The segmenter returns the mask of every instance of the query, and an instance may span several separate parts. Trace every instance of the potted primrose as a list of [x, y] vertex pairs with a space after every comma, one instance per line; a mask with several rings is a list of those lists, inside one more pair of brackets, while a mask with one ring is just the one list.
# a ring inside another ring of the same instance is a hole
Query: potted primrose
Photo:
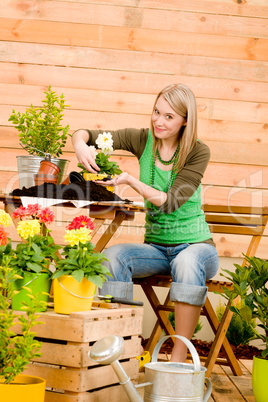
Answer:
[[57, 95], [49, 86], [47, 91], [43, 92], [47, 95], [43, 101], [43, 105], [39, 107], [30, 106], [24, 113], [17, 112], [13, 109], [9, 119], [18, 131], [20, 143], [29, 154], [28, 156], [17, 156], [18, 167], [20, 187], [29, 187], [34, 186], [34, 175], [37, 174], [40, 167], [40, 163], [45, 159], [58, 166], [60, 171], [58, 175], [58, 183], [60, 183], [65, 175], [67, 170], [68, 160], [59, 158], [66, 143], [68, 136], [69, 125], [63, 126], [62, 123], [64, 109], [67, 107], [63, 94]]
[[52, 281], [51, 279], [52, 273], [49, 268], [52, 261], [57, 259], [57, 254], [60, 246], [55, 244], [47, 225], [53, 223], [55, 217], [52, 211], [48, 208], [43, 208], [38, 204], [32, 204], [26, 208], [22, 206], [18, 208], [13, 212], [12, 217], [15, 220], [19, 220], [17, 226], [17, 231], [23, 242], [19, 242], [14, 250], [14, 255], [10, 262], [10, 265], [20, 278], [13, 282], [13, 286], [18, 292], [12, 297], [12, 308], [20, 311], [23, 307], [23, 300], [27, 299], [27, 294], [28, 290], [25, 288], [30, 288], [33, 294], [37, 294], [41, 291], [43, 291], [41, 299], [46, 302], [45, 307], [48, 301]]
[[[253, 391], [256, 402], [267, 402], [267, 396], [268, 360], [268, 261], [260, 258], [245, 256], [246, 263], [243, 267], [235, 263], [235, 272], [231, 272], [227, 270], [222, 270], [228, 275], [220, 274], [232, 282], [233, 286], [232, 290], [225, 288], [223, 296], [231, 303], [230, 310], [235, 314], [237, 314], [250, 325], [252, 325], [253, 336], [251, 340], [258, 339], [262, 341], [264, 346], [261, 356], [254, 356], [253, 361], [253, 366], [252, 383]], [[255, 327], [253, 319], [256, 319], [258, 324]], [[237, 304], [237, 298], [241, 300]]]
[[[95, 142], [98, 147], [98, 149], [94, 146], [89, 147], [94, 155], [96, 164], [100, 167], [100, 171], [96, 173], [90, 173], [80, 164], [77, 166], [82, 169], [80, 173], [82, 174], [85, 180], [104, 180], [108, 177], [113, 177], [122, 173], [122, 171], [116, 162], [109, 159], [113, 151], [113, 141], [112, 136], [110, 132], [104, 132], [101, 134], [99, 134]], [[110, 191], [114, 190], [114, 186], [107, 186], [106, 188]]]
[[55, 271], [53, 275], [54, 305], [54, 309], [56, 313], [67, 314], [78, 311], [87, 311], [91, 309], [94, 296], [95, 296], [97, 287], [102, 288], [103, 282], [107, 279], [106, 276], [111, 276], [107, 267], [103, 266], [103, 261], [107, 261], [104, 254], [94, 252], [94, 246], [91, 242], [91, 234], [94, 229], [92, 220], [88, 217], [83, 215], [73, 219], [73, 221], [67, 226], [64, 238], [68, 244], [63, 249], [62, 255], [64, 258], [58, 260]]

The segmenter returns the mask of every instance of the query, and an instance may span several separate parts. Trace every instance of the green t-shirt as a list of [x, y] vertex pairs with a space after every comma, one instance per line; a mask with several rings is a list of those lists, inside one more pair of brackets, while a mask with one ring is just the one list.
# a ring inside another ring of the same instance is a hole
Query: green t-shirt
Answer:
[[[146, 214], [145, 232], [145, 242], [150, 243], [170, 244], [193, 243], [201, 242], [211, 238], [211, 234], [208, 227], [203, 210], [201, 208], [201, 184], [194, 193], [181, 207], [170, 213], [166, 213], [162, 212], [156, 207], [146, 200], [144, 205], [152, 211]], [[152, 150], [153, 139], [150, 132], [148, 138], [144, 151], [139, 160], [140, 168], [140, 180], [146, 184], [151, 186], [151, 172]], [[154, 188], [167, 192], [168, 183], [170, 182], [171, 171], [165, 171], [155, 166], [154, 181]]]

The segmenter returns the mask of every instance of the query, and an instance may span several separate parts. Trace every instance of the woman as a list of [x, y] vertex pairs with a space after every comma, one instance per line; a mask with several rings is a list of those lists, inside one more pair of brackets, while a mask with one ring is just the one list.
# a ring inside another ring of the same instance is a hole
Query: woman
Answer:
[[[201, 308], [205, 303], [207, 292], [206, 279], [210, 279], [216, 274], [218, 267], [218, 255], [201, 207], [200, 183], [209, 160], [210, 154], [209, 148], [197, 138], [197, 109], [195, 96], [189, 88], [178, 83], [164, 88], [157, 96], [152, 113], [150, 129], [127, 129], [112, 131], [115, 149], [123, 149], [131, 152], [138, 157], [140, 168], [140, 179], [138, 180], [128, 173], [124, 172], [112, 180], [98, 183], [109, 185], [127, 184], [145, 198], [145, 205], [149, 210], [146, 217], [144, 244], [124, 244], [112, 246], [105, 251], [106, 257], [111, 261], [107, 264], [113, 276], [102, 288], [102, 294], [110, 294], [114, 296], [132, 298], [133, 290], [132, 277], [144, 277], [156, 274], [171, 275], [173, 280], [170, 291], [170, 298], [175, 304], [175, 333], [191, 339], [199, 318]], [[73, 145], [79, 162], [90, 172], [99, 169], [88, 146], [94, 143], [100, 131], [77, 130], [73, 136]], [[187, 353], [186, 346], [176, 338], [171, 358], [172, 361], [185, 361]]]

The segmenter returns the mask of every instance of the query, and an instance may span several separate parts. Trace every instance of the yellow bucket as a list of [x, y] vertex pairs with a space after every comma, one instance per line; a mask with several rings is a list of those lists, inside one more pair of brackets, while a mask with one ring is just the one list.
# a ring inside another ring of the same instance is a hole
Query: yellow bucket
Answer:
[[45, 391], [46, 381], [43, 379], [38, 377], [27, 375], [18, 375], [12, 383], [8, 384], [0, 383], [0, 401], [17, 402], [18, 400], [21, 402], [44, 402], [45, 398]]
[[96, 285], [89, 281], [85, 278], [82, 279], [80, 283], [71, 276], [66, 276], [64, 275], [59, 278], [53, 279], [54, 297], [54, 309], [56, 313], [65, 314], [69, 314], [73, 312], [83, 311], [87, 311], [91, 310], [93, 299], [96, 293]]
[[[107, 177], [107, 174], [103, 174], [87, 173], [83, 173], [83, 177], [86, 181], [97, 180], [103, 180], [103, 178]], [[114, 191], [114, 186], [106, 186], [107, 190], [108, 190], [112, 192]], [[110, 176], [113, 177], [115, 176]]]

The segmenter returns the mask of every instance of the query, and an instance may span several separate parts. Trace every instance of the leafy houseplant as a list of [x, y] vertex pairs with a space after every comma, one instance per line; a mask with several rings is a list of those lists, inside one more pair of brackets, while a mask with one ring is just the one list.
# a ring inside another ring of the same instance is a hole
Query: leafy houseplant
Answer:
[[26, 208], [22, 206], [14, 211], [12, 215], [12, 219], [20, 219], [17, 226], [17, 231], [23, 241], [18, 243], [14, 251], [14, 255], [10, 262], [10, 266], [16, 271], [20, 278], [15, 281], [13, 287], [19, 291], [12, 299], [12, 308], [20, 311], [23, 305], [22, 301], [28, 297], [27, 291], [25, 290], [25, 286], [30, 287], [35, 295], [43, 289], [42, 300], [47, 302], [51, 286], [51, 279], [52, 273], [49, 268], [51, 261], [57, 259], [57, 252], [60, 246], [54, 244], [54, 240], [50, 235], [50, 231], [46, 226], [54, 221], [54, 215], [49, 208], [42, 208], [37, 204], [32, 204]]
[[26, 113], [17, 112], [13, 109], [12, 113], [9, 118], [19, 132], [19, 138], [21, 142], [30, 155], [34, 155], [42, 157], [48, 153], [53, 157], [58, 157], [62, 154], [62, 150], [66, 143], [68, 136], [69, 124], [64, 127], [60, 124], [63, 118], [63, 111], [68, 105], [65, 104], [64, 95], [59, 96], [52, 90], [50, 85], [47, 92], [45, 91], [46, 96], [41, 107], [35, 107], [31, 104], [30, 108], [26, 109]]
[[110, 275], [109, 270], [103, 265], [103, 261], [107, 260], [103, 254], [94, 252], [94, 245], [90, 242], [91, 238], [91, 234], [94, 229], [93, 221], [88, 217], [83, 215], [73, 219], [73, 220], [67, 227], [66, 233], [64, 237], [69, 244], [64, 247], [62, 255], [66, 258], [60, 259], [57, 263], [56, 270], [52, 277], [53, 279], [58, 278], [64, 275], [71, 275], [78, 283], [84, 278], [93, 283], [100, 288], [102, 287], [103, 283], [106, 279], [106, 275]]
[[103, 254], [94, 252], [94, 245], [90, 242], [91, 238], [91, 234], [94, 227], [91, 219], [86, 216], [81, 216], [75, 218], [67, 227], [65, 237], [65, 241], [70, 244], [64, 247], [62, 255], [65, 257], [59, 260], [56, 267], [56, 270], [53, 275], [54, 299], [54, 308], [55, 312], [63, 314], [69, 314], [76, 311], [87, 311], [91, 309], [93, 298], [96, 292], [96, 286], [101, 288], [105, 280], [107, 275], [110, 275], [109, 270], [103, 265], [103, 261], [107, 260]]
[[[233, 313], [238, 315], [249, 324], [252, 328], [253, 335], [252, 339], [259, 339], [265, 344], [261, 356], [254, 356], [253, 360], [252, 383], [253, 392], [256, 402], [267, 402], [267, 396], [268, 360], [268, 274], [268, 261], [255, 257], [251, 257], [245, 256], [246, 264], [242, 266], [235, 264], [236, 269], [234, 273], [227, 270], [222, 270], [229, 275], [223, 275], [232, 282], [233, 286], [232, 290], [225, 288], [223, 289], [224, 293], [223, 295], [231, 304], [229, 307]], [[256, 319], [259, 323], [256, 327], [252, 324], [252, 319]], [[236, 303], [236, 298], [240, 298], [239, 304]], [[262, 331], [257, 331], [259, 327]]]
[[[32, 359], [40, 356], [40, 350], [42, 343], [34, 339], [35, 333], [31, 332], [33, 326], [41, 323], [37, 320], [39, 316], [35, 313], [40, 307], [44, 308], [45, 302], [40, 300], [37, 296], [32, 295], [30, 291], [28, 301], [23, 302], [25, 313], [18, 316], [10, 307], [11, 301], [16, 292], [12, 285], [19, 277], [11, 267], [6, 264], [2, 264], [5, 266], [0, 266], [0, 353], [0, 380], [7, 384], [14, 380], [20, 374], [21, 374]], [[21, 331], [22, 335], [17, 335], [10, 329], [15, 325], [15, 320], [19, 322], [21, 326]], [[1, 386], [0, 388], [0, 397], [1, 395]]]
[[[249, 257], [245, 256], [247, 264], [243, 267], [238, 264], [235, 264], [235, 272], [231, 272], [228, 270], [222, 270], [230, 276], [220, 274], [222, 275], [233, 283], [233, 289], [231, 290], [224, 288], [224, 292], [223, 296], [232, 304], [229, 308], [233, 313], [237, 314], [252, 327], [253, 335], [252, 339], [259, 339], [263, 342], [265, 347], [262, 353], [262, 357], [268, 360], [268, 290], [267, 286], [268, 280], [268, 261], [255, 257]], [[260, 322], [255, 328], [252, 323], [252, 319], [256, 319]], [[238, 296], [240, 300], [239, 304], [235, 304], [235, 300]], [[258, 327], [262, 329], [262, 331], [258, 331]]]
[[[101, 170], [97, 173], [113, 176], [122, 173], [117, 163], [109, 160], [110, 156], [113, 151], [113, 141], [111, 133], [104, 132], [103, 134], [99, 134], [97, 140], [95, 141], [100, 151], [98, 152], [94, 145], [89, 147], [93, 153], [95, 157], [95, 161]], [[86, 169], [80, 164], [77, 165], [82, 169], [81, 173], [88, 173]]]
[[45, 272], [51, 276], [52, 274], [49, 268], [50, 263], [53, 259], [57, 259], [57, 252], [61, 246], [56, 245], [46, 225], [53, 223], [55, 218], [53, 212], [48, 208], [43, 208], [38, 204], [31, 204], [26, 208], [22, 206], [15, 210], [12, 215], [12, 219], [20, 219], [17, 227], [17, 231], [23, 241], [16, 246], [15, 253], [15, 257], [11, 265], [15, 267], [17, 272], [22, 277], [26, 271], [36, 273]]

